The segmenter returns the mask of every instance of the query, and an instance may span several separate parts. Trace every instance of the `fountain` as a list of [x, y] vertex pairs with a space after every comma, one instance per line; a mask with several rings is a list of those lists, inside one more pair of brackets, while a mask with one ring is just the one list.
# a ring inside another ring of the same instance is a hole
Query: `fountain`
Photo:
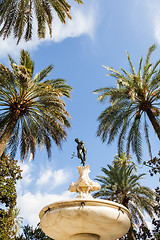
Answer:
[[[82, 166], [77, 166], [80, 176], [77, 182], [71, 184], [68, 191], [79, 193], [77, 198], [69, 200], [56, 202], [49, 205], [45, 207], [41, 210], [39, 215], [40, 219], [40, 225], [43, 231], [50, 237], [56, 240], [115, 240], [125, 235], [128, 231], [130, 227], [130, 214], [129, 210], [122, 205], [112, 201], [97, 199], [93, 198], [90, 193], [97, 190], [100, 190], [100, 186], [98, 183], [91, 180], [88, 175], [90, 171], [89, 165], [85, 165], [85, 152], [84, 145], [81, 146], [84, 148], [77, 148], [78, 156], [81, 160]], [[81, 157], [83, 152], [83, 158]]]

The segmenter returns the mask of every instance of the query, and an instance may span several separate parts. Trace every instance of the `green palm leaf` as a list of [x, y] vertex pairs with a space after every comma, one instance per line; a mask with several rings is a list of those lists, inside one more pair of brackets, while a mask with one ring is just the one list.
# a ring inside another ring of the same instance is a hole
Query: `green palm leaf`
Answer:
[[36, 146], [45, 145], [49, 159], [51, 156], [52, 141], [60, 148], [62, 143], [67, 137], [66, 128], [70, 128], [69, 114], [66, 110], [66, 107], [64, 97], [70, 98], [70, 93], [72, 89], [69, 85], [67, 85], [65, 80], [61, 79], [51, 80], [46, 80], [46, 78], [53, 68], [52, 64], [40, 72], [40, 73], [33, 76], [34, 70], [34, 63], [30, 57], [29, 53], [23, 50], [22, 49], [20, 59], [20, 65], [17, 65], [11, 57], [9, 57], [12, 70], [0, 64], [0, 75], [2, 79], [0, 86], [0, 128], [1, 132], [0, 137], [0, 154], [1, 156], [5, 148], [10, 152], [12, 157], [14, 157], [19, 145], [21, 159], [23, 160], [30, 155], [34, 158], [36, 151]]
[[115, 201], [123, 205], [128, 208], [131, 213], [132, 228], [134, 226], [138, 227], [140, 223], [146, 224], [144, 217], [146, 213], [153, 219], [154, 208], [155, 204], [155, 195], [154, 191], [145, 186], [142, 186], [140, 181], [146, 174], [135, 174], [136, 170], [136, 166], [130, 159], [126, 157], [123, 152], [122, 156], [116, 156], [114, 160], [112, 165], [107, 165], [107, 168], [102, 168], [103, 176], [97, 176], [96, 180], [100, 182], [101, 186], [101, 190], [94, 194], [94, 197], [98, 197], [104, 199]]
[[[160, 60], [157, 60], [155, 64], [150, 63], [150, 59], [151, 55], [156, 48], [156, 45], [152, 45], [149, 49], [142, 69], [143, 58], [141, 56], [139, 63], [138, 72], [137, 74], [132, 62], [129, 54], [127, 51], [128, 60], [131, 71], [129, 74], [125, 69], [121, 68], [122, 73], [113, 68], [107, 66], [103, 66], [109, 71], [109, 76], [111, 76], [115, 79], [117, 84], [116, 87], [105, 87], [97, 89], [93, 93], [98, 94], [98, 101], [105, 102], [105, 100], [109, 100], [109, 106], [107, 106], [103, 112], [99, 115], [98, 120], [99, 124], [97, 132], [97, 136], [101, 136], [102, 142], [106, 141], [108, 145], [109, 144], [116, 140], [116, 136], [118, 136], [118, 153], [120, 154], [124, 149], [124, 144], [126, 141], [126, 151], [129, 156], [130, 148], [136, 155], [139, 162], [141, 161], [141, 157], [142, 155], [141, 151], [142, 137], [144, 135], [148, 146], [150, 156], [152, 155], [151, 150], [151, 145], [149, 139], [149, 121], [153, 128], [159, 139], [160, 139], [160, 101], [159, 103], [160, 95], [160, 86], [159, 82], [160, 76], [160, 71], [159, 67], [160, 63]], [[144, 128], [141, 128], [143, 119]], [[141, 131], [144, 129], [145, 135]]]
[[[55, 11], [59, 18], [62, 23], [66, 23], [66, 17], [71, 18], [70, 11], [71, 7], [69, 3], [65, 0], [22, 0], [17, 1], [13, 0], [2, 0], [0, 3], [0, 24], [2, 27], [0, 31], [0, 36], [3, 36], [3, 40], [7, 38], [13, 33], [15, 38], [17, 38], [17, 45], [23, 36], [26, 41], [32, 39], [33, 23], [33, 18], [34, 13], [37, 21], [37, 32], [39, 38], [45, 38], [46, 32], [46, 26], [48, 27], [51, 38], [52, 36], [53, 9]], [[73, 0], [79, 4], [83, 4], [81, 0]]]

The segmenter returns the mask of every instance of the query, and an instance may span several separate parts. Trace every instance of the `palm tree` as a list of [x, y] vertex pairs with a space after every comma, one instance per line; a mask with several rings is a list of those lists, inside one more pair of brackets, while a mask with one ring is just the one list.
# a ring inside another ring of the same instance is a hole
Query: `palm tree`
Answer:
[[72, 88], [66, 84], [65, 80], [61, 79], [53, 80], [44, 80], [54, 67], [52, 65], [48, 66], [39, 73], [33, 76], [34, 70], [34, 63], [31, 59], [29, 54], [27, 51], [21, 50], [20, 63], [18, 66], [11, 57], [9, 57], [12, 70], [6, 67], [2, 64], [0, 64], [0, 80], [1, 78], [0, 87], [0, 157], [5, 149], [5, 148], [11, 151], [11, 157], [15, 156], [18, 146], [20, 146], [20, 151], [21, 159], [28, 157], [29, 152], [34, 159], [37, 145], [41, 146], [45, 145], [49, 158], [51, 155], [51, 141], [52, 139], [59, 148], [61, 146], [62, 141], [66, 139], [67, 134], [65, 128], [69, 128], [70, 124], [68, 120], [69, 114], [66, 110], [66, 108], [63, 98], [65, 96], [70, 99], [70, 92]]
[[119, 158], [119, 162], [117, 156], [113, 162], [113, 165], [107, 165], [108, 168], [102, 168], [102, 172], [104, 173], [104, 176], [99, 176], [95, 179], [101, 183], [101, 190], [94, 194], [94, 197], [100, 197], [100, 198], [118, 202], [128, 208], [131, 213], [132, 221], [131, 228], [129, 234], [131, 234], [134, 240], [133, 233], [133, 225], [137, 226], [141, 222], [146, 225], [144, 218], [144, 213], [147, 213], [152, 218], [153, 216], [155, 201], [154, 197], [155, 195], [153, 191], [147, 187], [141, 186], [140, 181], [145, 174], [138, 174], [140, 175], [135, 174], [135, 164], [126, 160], [128, 159], [125, 156], [123, 159]]
[[21, 228], [21, 223], [23, 223], [23, 218], [19, 216], [20, 214], [20, 209], [15, 206], [12, 211], [13, 216], [14, 220], [13, 230], [14, 230], [16, 238], [17, 237], [19, 236], [20, 226]]
[[[26, 41], [30, 40], [32, 37], [33, 19], [35, 15], [37, 22], [37, 32], [39, 38], [45, 38], [46, 26], [47, 24], [50, 34], [50, 38], [52, 35], [52, 29], [53, 13], [53, 9], [57, 14], [62, 23], [66, 23], [66, 16], [71, 20], [70, 10], [71, 6], [67, 2], [66, 0], [22, 0], [18, 1], [12, 0], [0, 0], [0, 25], [4, 24], [3, 25], [0, 31], [0, 36], [3, 36], [3, 39], [5, 39], [11, 35], [12, 31], [15, 38], [17, 38], [17, 44], [18, 44], [24, 33], [24, 37]], [[73, 0], [78, 3], [82, 5], [82, 0]]]
[[141, 131], [143, 129], [141, 125], [142, 119], [144, 120], [144, 127], [145, 137], [149, 148], [149, 152], [152, 159], [150, 140], [149, 139], [149, 131], [148, 118], [156, 133], [160, 141], [160, 112], [159, 108], [160, 90], [160, 86], [159, 82], [160, 76], [160, 71], [159, 67], [160, 61], [159, 59], [154, 65], [150, 62], [150, 58], [152, 53], [155, 49], [157, 45], [152, 45], [149, 49], [147, 55], [144, 65], [142, 70], [142, 64], [143, 58], [140, 59], [139, 65], [138, 72], [136, 72], [131, 61], [129, 53], [127, 53], [131, 72], [129, 73], [125, 70], [121, 68], [122, 73], [118, 71], [113, 68], [105, 66], [106, 69], [111, 72], [107, 75], [114, 77], [117, 81], [117, 87], [107, 87], [98, 89], [93, 92], [99, 94], [98, 99], [100, 102], [104, 102], [106, 99], [110, 99], [110, 106], [103, 111], [98, 118], [99, 124], [97, 135], [101, 137], [103, 142], [107, 140], [107, 144], [111, 143], [115, 138], [115, 136], [119, 135], [118, 144], [118, 153], [120, 154], [123, 150], [124, 141], [127, 140], [127, 155], [130, 151], [130, 146], [132, 146], [132, 151], [136, 154], [138, 161], [141, 161], [141, 149], [142, 135]]

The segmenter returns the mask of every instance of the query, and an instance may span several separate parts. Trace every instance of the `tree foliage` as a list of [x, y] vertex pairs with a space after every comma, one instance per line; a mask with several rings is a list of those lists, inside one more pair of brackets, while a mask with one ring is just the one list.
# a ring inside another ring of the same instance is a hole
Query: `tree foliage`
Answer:
[[8, 240], [13, 239], [15, 235], [14, 226], [14, 219], [13, 212], [16, 205], [17, 194], [16, 193], [16, 184], [17, 180], [21, 179], [21, 171], [19, 166], [17, 166], [17, 161], [11, 158], [10, 159], [8, 155], [3, 154], [1, 158], [0, 159], [0, 206], [0, 239], [3, 239]]
[[[155, 238], [155, 239], [159, 240], [160, 238], [160, 188], [159, 186], [155, 188], [156, 196], [156, 204], [154, 208], [155, 213], [157, 217], [153, 219], [152, 224], [154, 225], [153, 234]], [[158, 154], [158, 157], [155, 157], [150, 160], [146, 162], [144, 162], [145, 165], [149, 167], [149, 172], [152, 177], [155, 175], [159, 175], [160, 173], [160, 151]], [[159, 177], [159, 181], [160, 183], [160, 179]]]
[[[22, 0], [0, 0], [0, 24], [2, 27], [0, 31], [0, 36], [3, 36], [3, 40], [4, 39], [8, 38], [12, 33], [16, 39], [17, 37], [17, 44], [23, 36], [26, 41], [30, 40], [32, 38], [33, 30], [33, 19], [37, 19], [37, 33], [39, 38], [45, 38], [46, 32], [46, 26], [48, 27], [50, 36], [51, 38], [52, 36], [53, 9], [56, 12], [59, 18], [62, 23], [66, 23], [66, 16], [70, 19], [72, 18], [70, 13], [71, 5], [65, 0]], [[73, 0], [78, 3], [82, 5], [82, 0]]]
[[36, 150], [36, 146], [45, 146], [49, 157], [51, 156], [51, 140], [53, 140], [58, 147], [61, 147], [61, 142], [67, 138], [66, 128], [71, 127], [68, 119], [70, 116], [66, 110], [66, 106], [63, 97], [70, 98], [70, 91], [73, 89], [68, 85], [64, 79], [49, 80], [45, 80], [46, 78], [53, 68], [52, 64], [41, 71], [41, 72], [34, 75], [34, 63], [30, 57], [29, 53], [27, 51], [21, 50], [20, 60], [19, 65], [10, 57], [11, 70], [0, 63], [0, 80], [1, 78], [0, 87], [0, 157], [7, 146], [7, 150], [10, 150], [11, 156], [14, 157], [19, 145], [20, 147], [20, 155], [22, 160], [27, 157], [30, 152], [32, 158], [34, 158]]
[[[127, 53], [130, 69], [129, 73], [121, 67], [121, 72], [113, 68], [107, 66], [103, 66], [111, 73], [107, 74], [117, 80], [117, 87], [106, 87], [95, 90], [94, 93], [99, 94], [98, 99], [100, 102], [104, 102], [108, 98], [111, 104], [102, 112], [98, 118], [99, 124], [97, 136], [101, 136], [103, 142], [112, 143], [117, 135], [119, 136], [118, 141], [118, 153], [120, 154], [124, 149], [124, 143], [126, 140], [126, 151], [128, 156], [131, 148], [136, 155], [139, 162], [141, 161], [141, 154], [142, 132], [144, 128], [144, 134], [148, 147], [151, 158], [152, 157], [150, 140], [149, 137], [149, 126], [148, 119], [151, 124], [160, 141], [160, 126], [159, 124], [160, 120], [159, 116], [160, 116], [159, 102], [160, 96], [160, 87], [159, 83], [160, 75], [160, 67], [159, 69], [160, 59], [154, 64], [151, 63], [150, 60], [151, 55], [155, 49], [157, 45], [152, 45], [149, 49], [147, 53], [146, 59], [142, 68], [143, 57], [140, 59], [137, 73], [131, 61], [130, 56], [128, 52]], [[142, 125], [142, 120], [143, 121], [143, 128]]]
[[[144, 217], [144, 213], [147, 213], [152, 219], [154, 211], [155, 201], [154, 197], [155, 195], [154, 191], [140, 184], [140, 180], [146, 175], [144, 174], [135, 174], [136, 166], [135, 164], [127, 160], [127, 159], [124, 155], [123, 160], [119, 157], [119, 162], [117, 156], [113, 162], [113, 165], [107, 165], [107, 168], [102, 168], [102, 172], [104, 173], [104, 176], [99, 176], [95, 179], [101, 183], [101, 190], [94, 194], [95, 197], [100, 197], [100, 198], [118, 202], [128, 208], [131, 213], [132, 219], [132, 223], [131, 228], [127, 236], [128, 238], [133, 236], [134, 232], [134, 227], [138, 227], [140, 223], [143, 223], [146, 227], [146, 223]], [[135, 236], [132, 238], [135, 239]]]
[[[158, 153], [159, 157], [155, 157], [146, 162], [142, 162], [145, 163], [143, 164], [149, 167], [149, 172], [151, 176], [155, 175], [156, 173], [157, 175], [160, 174], [160, 152]], [[160, 177], [159, 180], [160, 182]]]
[[34, 228], [28, 225], [27, 225], [23, 227], [23, 233], [19, 236], [21, 237], [17, 237], [16, 240], [53, 240], [50, 237], [46, 236], [39, 226], [38, 226], [34, 229], [32, 229]]

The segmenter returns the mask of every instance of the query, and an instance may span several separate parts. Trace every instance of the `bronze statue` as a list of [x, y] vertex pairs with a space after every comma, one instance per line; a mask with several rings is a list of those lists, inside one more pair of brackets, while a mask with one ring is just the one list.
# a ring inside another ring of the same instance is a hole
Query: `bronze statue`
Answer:
[[[76, 137], [75, 141], [78, 145], [77, 146], [77, 156], [80, 160], [81, 158], [81, 165], [82, 163], [84, 167], [85, 166], [86, 156], [86, 152], [87, 154], [86, 148], [84, 146], [84, 142], [83, 141], [79, 141], [78, 137], [77, 139]], [[83, 153], [83, 157], [82, 155]]]

